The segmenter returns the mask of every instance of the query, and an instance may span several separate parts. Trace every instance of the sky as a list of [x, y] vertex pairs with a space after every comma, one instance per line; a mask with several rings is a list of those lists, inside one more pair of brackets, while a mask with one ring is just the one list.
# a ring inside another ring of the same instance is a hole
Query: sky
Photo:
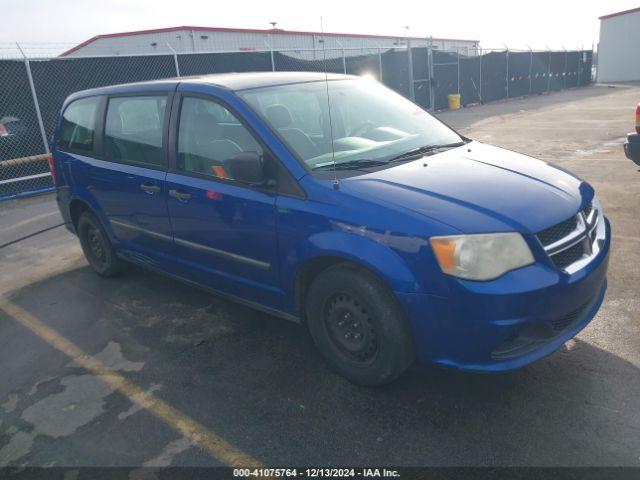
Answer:
[[430, 36], [479, 40], [485, 48], [502, 48], [506, 45], [513, 49], [530, 47], [536, 49], [589, 48], [598, 41], [599, 16], [640, 6], [640, 0], [589, 0], [579, 1], [545, 0], [514, 1], [474, 0], [437, 1], [425, 0], [380, 1], [342, 0], [238, 0], [230, 2], [225, 0], [182, 0], [176, 1], [140, 0], [0, 0], [0, 43], [76, 44], [98, 34], [184, 25], [250, 28], [270, 28], [269, 22], [276, 21], [281, 29], [318, 31], [323, 16], [325, 32], [403, 35], [407, 25], [412, 36]]

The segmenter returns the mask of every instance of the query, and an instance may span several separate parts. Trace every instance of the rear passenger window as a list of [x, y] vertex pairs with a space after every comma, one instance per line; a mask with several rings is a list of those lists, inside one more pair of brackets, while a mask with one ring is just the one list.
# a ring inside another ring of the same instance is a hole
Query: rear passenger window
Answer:
[[92, 97], [73, 101], [65, 110], [62, 118], [60, 135], [58, 143], [58, 147], [65, 150], [70, 150], [84, 152], [92, 152], [94, 143], [95, 117], [99, 101], [99, 97]]
[[162, 167], [164, 164], [162, 148], [163, 127], [167, 96], [159, 96], [117, 97], [109, 99], [106, 118], [104, 146], [106, 159], [115, 161], [154, 167]]
[[179, 124], [178, 139], [178, 170], [219, 178], [232, 179], [227, 164], [228, 160], [241, 153], [252, 152], [262, 155], [263, 150], [253, 136], [231, 112], [221, 105], [213, 101], [197, 98], [185, 97], [182, 102]]

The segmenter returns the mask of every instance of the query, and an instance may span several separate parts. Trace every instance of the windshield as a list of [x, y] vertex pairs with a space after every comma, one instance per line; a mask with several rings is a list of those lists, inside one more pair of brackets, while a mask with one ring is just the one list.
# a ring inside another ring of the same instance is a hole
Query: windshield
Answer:
[[459, 144], [464, 140], [456, 133], [416, 105], [373, 80], [363, 79], [329, 81], [330, 107], [327, 101], [327, 87], [325, 82], [295, 84], [249, 90], [239, 93], [280, 135], [294, 153], [312, 169], [332, 168], [331, 128], [333, 132], [336, 165], [363, 167], [366, 163], [380, 165], [396, 160], [404, 154], [417, 149], [439, 146], [450, 146]]

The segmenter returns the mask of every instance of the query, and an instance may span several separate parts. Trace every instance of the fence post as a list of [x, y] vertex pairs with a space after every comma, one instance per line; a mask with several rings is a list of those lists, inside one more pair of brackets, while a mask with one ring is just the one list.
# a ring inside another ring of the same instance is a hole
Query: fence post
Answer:
[[531, 48], [530, 49], [530, 53], [529, 72], [529, 95], [531, 95], [532, 91], [532, 78], [533, 70], [532, 72], [533, 62], [533, 52]]
[[426, 53], [427, 70], [426, 73], [427, 82], [426, 86], [428, 90], [427, 89], [428, 101], [428, 109], [430, 110], [432, 106], [432, 99], [430, 94], [431, 74], [430, 66], [429, 53], [429, 47], [427, 44]]
[[564, 65], [563, 82], [563, 88], [566, 89], [567, 79], [568, 55], [567, 49], [563, 47], [563, 48], [565, 51], [565, 61]]
[[346, 74], [347, 74], [346, 59], [345, 50], [346, 49], [342, 48], [342, 55], [343, 69], [343, 73]]
[[265, 40], [264, 41], [264, 42], [268, 49], [270, 53], [270, 57], [272, 72], [274, 72], [276, 71], [275, 67], [274, 52], [270, 44], [270, 43]]
[[428, 54], [428, 60], [429, 82], [429, 90], [431, 106], [431, 111], [435, 111], [435, 88], [434, 90], [435, 74], [433, 60], [433, 37], [429, 37]]
[[595, 70], [595, 77], [593, 74], [594, 67], [593, 63], [594, 59], [594, 45], [592, 42], [591, 54], [591, 58], [590, 56], [591, 62], [589, 72], [589, 79], [588, 83], [592, 83], [592, 81], [597, 81], [598, 71], [598, 64], [596, 61]]
[[347, 73], [346, 62], [345, 49], [343, 45], [337, 40], [336, 41], [341, 50], [342, 56], [343, 69], [343, 73], [346, 74]]
[[548, 62], [547, 81], [547, 93], [550, 89], [550, 85], [551, 65], [551, 52], [549, 49], [548, 54]]
[[509, 98], [509, 51], [507, 47], [506, 52], [506, 98]]
[[409, 92], [411, 101], [415, 101], [414, 79], [414, 75], [412, 58], [412, 54], [411, 41], [410, 37], [407, 37], [407, 51], [409, 79]]
[[576, 86], [578, 87], [582, 86], [582, 79], [584, 51], [583, 47], [578, 58], [577, 71]]
[[48, 144], [46, 131], [44, 125], [40, 108], [30, 66], [30, 63], [28, 58], [18, 42], [15, 42], [18, 48], [23, 57], [27, 75], [36, 114], [38, 124], [45, 151], [46, 154], [50, 154], [49, 144]]
[[460, 94], [460, 55], [459, 50], [456, 46], [457, 67], [457, 94]]
[[178, 60], [177, 55], [177, 53], [171, 46], [167, 41], [166, 44], [169, 49], [170, 49], [173, 55], [175, 69], [176, 71], [176, 76], [179, 77], [181, 76], [180, 73]]
[[479, 83], [478, 94], [479, 102], [482, 103], [482, 65], [483, 55], [482, 50], [480, 47], [478, 50], [480, 56], [479, 59]]

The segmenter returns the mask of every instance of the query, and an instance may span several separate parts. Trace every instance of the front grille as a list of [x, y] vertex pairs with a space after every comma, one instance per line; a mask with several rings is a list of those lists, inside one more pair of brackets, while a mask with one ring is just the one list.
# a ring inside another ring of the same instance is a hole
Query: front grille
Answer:
[[568, 219], [542, 231], [537, 234], [537, 236], [543, 246], [548, 246], [572, 233], [577, 227], [577, 217], [573, 216]]
[[585, 254], [583, 242], [581, 241], [569, 248], [553, 255], [550, 257], [554, 264], [557, 268], [562, 270], [578, 260]]
[[559, 269], [571, 274], [570, 266], [575, 263], [586, 255], [593, 256], [597, 235], [597, 226], [600, 221], [600, 212], [591, 202], [575, 215], [553, 226], [539, 232], [537, 237], [554, 265]]

